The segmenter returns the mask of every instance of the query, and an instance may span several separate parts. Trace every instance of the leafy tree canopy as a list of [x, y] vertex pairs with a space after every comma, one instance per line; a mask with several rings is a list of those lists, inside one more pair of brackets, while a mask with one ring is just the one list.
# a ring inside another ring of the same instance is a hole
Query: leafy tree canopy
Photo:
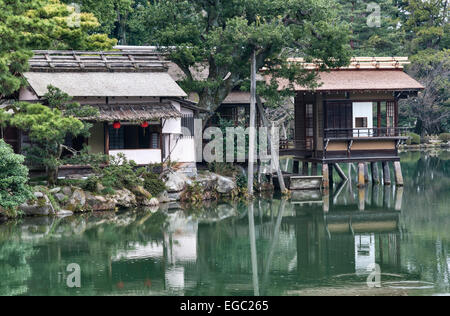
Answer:
[[[322, 59], [325, 65], [335, 67], [345, 65], [349, 61], [350, 54], [347, 28], [339, 23], [334, 2], [330, 0], [259, 0], [195, 1], [163, 0], [155, 1], [142, 11], [140, 24], [148, 31], [148, 43], [157, 45], [169, 54], [169, 58], [181, 68], [186, 78], [182, 83], [184, 89], [199, 93], [199, 105], [211, 112], [215, 111], [232, 89], [240, 86], [249, 78], [251, 53], [256, 50], [258, 70], [264, 68], [275, 77], [290, 78], [290, 82], [313, 85], [315, 76], [301, 70], [298, 66], [290, 65], [285, 61], [287, 56], [299, 56], [309, 59]], [[206, 82], [198, 79], [198, 72], [208, 73]]]
[[342, 19], [350, 25], [351, 37], [351, 44], [354, 56], [395, 56], [404, 54], [403, 38], [404, 38], [403, 32], [399, 27], [402, 20], [402, 15], [400, 9], [393, 0], [373, 0], [369, 1], [363, 0], [338, 0], [337, 2], [341, 4], [340, 13]]
[[450, 49], [438, 51], [432, 49], [428, 49], [419, 53], [411, 58], [412, 64], [407, 68], [408, 73], [419, 80], [426, 88], [418, 97], [409, 99], [402, 101], [401, 112], [404, 119], [401, 121], [409, 122], [416, 125], [416, 132], [420, 134], [439, 134], [449, 129], [450, 124]]
[[72, 102], [70, 97], [55, 87], [49, 86], [49, 93], [46, 94], [48, 105], [36, 104], [21, 102], [15, 104], [15, 113], [10, 120], [10, 124], [28, 133], [31, 140], [39, 146], [33, 146], [27, 149], [27, 157], [33, 163], [38, 163], [44, 165], [47, 169], [49, 184], [55, 183], [58, 169], [62, 162], [61, 157], [63, 149], [71, 149], [64, 146], [66, 137], [89, 136], [89, 129], [93, 126], [89, 123], [83, 122], [77, 117], [95, 116], [99, 111], [89, 106], [82, 106], [78, 103]]
[[74, 8], [61, 3], [57, 0], [30, 0], [26, 1], [16, 0], [0, 0], [0, 99], [15, 92], [25, 83], [18, 75], [28, 70], [28, 59], [32, 56], [31, 49], [77, 49], [86, 50], [101, 49], [106, 50], [111, 48], [117, 41], [109, 39], [107, 35], [95, 33], [100, 25], [92, 13], [77, 13]]
[[402, 2], [400, 9], [403, 13], [403, 27], [405, 31], [408, 49], [414, 54], [421, 50], [428, 49], [441, 49], [450, 48], [450, 26], [448, 22], [448, 12], [449, 0], [411, 0]]
[[76, 1], [72, 0], [62, 0], [61, 2], [68, 4], [75, 3], [79, 5], [82, 11], [93, 13], [100, 23], [101, 25], [100, 30], [105, 33], [115, 38], [119, 39], [120, 44], [127, 44], [128, 42], [129, 23], [133, 20], [133, 14], [138, 6], [144, 5], [147, 1], [123, 0], [105, 0], [101, 1], [95, 0], [80, 0]]

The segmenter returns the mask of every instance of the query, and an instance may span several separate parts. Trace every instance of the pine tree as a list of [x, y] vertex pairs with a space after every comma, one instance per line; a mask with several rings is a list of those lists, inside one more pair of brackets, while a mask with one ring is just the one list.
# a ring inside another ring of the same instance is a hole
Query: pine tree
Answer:
[[404, 54], [404, 49], [402, 44], [403, 34], [399, 24], [400, 20], [400, 12], [396, 2], [392, 0], [373, 0], [369, 1], [357, 0], [339, 0], [341, 16], [343, 20], [350, 24], [351, 32], [351, 44], [354, 56], [391, 56]]
[[25, 83], [19, 75], [28, 69], [28, 59], [32, 56], [31, 49], [101, 49], [106, 50], [111, 48], [116, 42], [110, 39], [104, 34], [94, 33], [100, 25], [92, 13], [78, 13], [71, 7], [61, 3], [57, 0], [30, 0], [26, 1], [16, 0], [0, 1], [0, 99], [10, 95], [17, 91]]

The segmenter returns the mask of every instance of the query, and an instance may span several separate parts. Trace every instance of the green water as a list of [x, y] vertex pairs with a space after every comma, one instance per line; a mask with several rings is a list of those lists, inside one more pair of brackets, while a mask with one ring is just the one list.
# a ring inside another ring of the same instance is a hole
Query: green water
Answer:
[[[28, 218], [18, 222], [10, 222], [0, 225], [0, 295], [442, 295], [450, 293], [450, 152], [435, 154], [407, 153], [402, 156], [406, 187], [402, 189], [371, 186], [361, 192], [353, 185], [336, 185], [332, 194], [324, 197], [313, 192], [294, 194], [294, 202], [282, 201], [271, 196], [263, 197], [252, 204], [238, 203], [220, 203], [182, 209], [161, 210], [155, 213], [139, 211], [87, 214], [63, 218]], [[72, 274], [66, 268], [73, 263], [80, 265], [81, 288], [68, 288], [66, 280]], [[380, 267], [380, 288], [368, 288], [367, 279], [376, 264]]]

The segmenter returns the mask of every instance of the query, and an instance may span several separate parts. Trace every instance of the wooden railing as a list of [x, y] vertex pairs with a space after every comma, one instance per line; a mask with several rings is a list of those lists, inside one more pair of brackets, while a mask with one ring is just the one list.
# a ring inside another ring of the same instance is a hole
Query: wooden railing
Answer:
[[324, 129], [324, 139], [342, 139], [365, 138], [408, 138], [409, 134], [409, 128], [397, 127], [389, 127], [385, 128], [362, 128], [340, 129]]

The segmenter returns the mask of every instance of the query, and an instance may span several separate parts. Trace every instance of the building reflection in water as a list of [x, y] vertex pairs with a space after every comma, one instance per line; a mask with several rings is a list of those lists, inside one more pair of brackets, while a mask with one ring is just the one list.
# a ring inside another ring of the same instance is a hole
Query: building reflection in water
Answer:
[[232, 289], [251, 295], [264, 295], [273, 282], [282, 282], [283, 276], [295, 274], [297, 282], [307, 284], [344, 275], [366, 276], [372, 271], [374, 264], [379, 264], [383, 273], [399, 273], [401, 269], [399, 218], [403, 195], [402, 188], [376, 186], [354, 191], [347, 183], [337, 187], [334, 193], [308, 192], [303, 191], [294, 193], [291, 201], [267, 199], [256, 200], [238, 209], [238, 204], [220, 205], [221, 213], [231, 215], [227, 220], [214, 222], [187, 216], [184, 211], [172, 212], [169, 219], [162, 246], [143, 246], [140, 251], [137, 246], [119, 259], [135, 259], [141, 250], [141, 258], [159, 256], [164, 263], [164, 289], [181, 294], [198, 293], [200, 285], [212, 289], [212, 293], [205, 290], [205, 295], [211, 294], [220, 295]]
[[400, 255], [400, 234], [399, 223], [404, 189], [386, 186], [370, 186], [366, 188], [353, 190], [349, 183], [344, 183], [337, 187], [333, 194], [326, 192], [321, 203], [317, 200], [316, 193], [311, 193], [312, 201], [305, 200], [306, 192], [303, 193], [303, 199], [296, 202], [296, 217], [284, 219], [289, 221], [295, 226], [297, 242], [297, 270], [300, 280], [306, 280], [311, 277], [315, 279], [346, 274], [367, 275], [371, 272], [375, 264], [379, 264], [383, 272], [400, 272], [401, 268]]
[[[361, 192], [344, 183], [332, 193], [310, 192], [295, 192], [291, 200], [275, 199], [271, 196], [248, 203], [240, 202], [209, 206], [209, 210], [192, 215], [185, 209], [177, 209], [155, 214], [134, 212], [128, 213], [68, 218], [66, 225], [54, 228], [65, 221], [48, 219], [47, 229], [36, 228], [36, 219], [27, 219], [21, 227], [21, 240], [39, 245], [41, 250], [36, 255], [34, 269], [41, 272], [30, 275], [30, 288], [45, 284], [57, 294], [67, 294], [69, 290], [55, 278], [45, 279], [45, 275], [55, 275], [64, 270], [68, 262], [79, 262], [83, 269], [83, 280], [89, 280], [82, 289], [96, 291], [100, 284], [106, 294], [114, 291], [158, 295], [166, 294], [187, 295], [228, 295], [233, 292], [242, 295], [282, 295], [292, 288], [317, 286], [321, 282], [328, 282], [341, 275], [364, 276], [369, 268], [375, 263], [380, 265], [383, 273], [401, 273], [399, 220], [403, 191], [394, 187], [369, 187]], [[46, 231], [51, 232], [53, 239], [58, 242], [47, 243]], [[98, 267], [104, 267], [105, 274], [96, 273]], [[156, 218], [164, 219], [164, 223], [155, 222]]]

